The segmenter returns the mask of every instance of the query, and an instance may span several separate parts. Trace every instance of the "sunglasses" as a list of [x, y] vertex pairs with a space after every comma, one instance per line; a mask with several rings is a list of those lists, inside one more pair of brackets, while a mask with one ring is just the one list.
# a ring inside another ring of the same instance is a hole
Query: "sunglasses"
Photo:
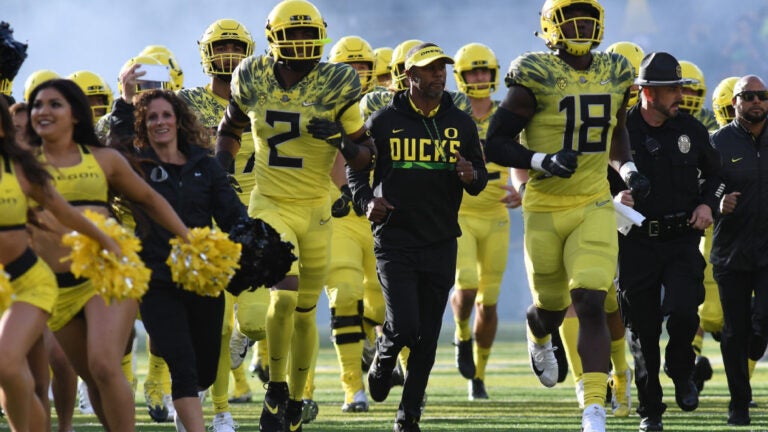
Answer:
[[735, 97], [740, 97], [746, 101], [753, 101], [756, 96], [760, 101], [764, 101], [768, 100], [768, 90], [758, 90], [756, 91], [743, 91], [735, 95]]

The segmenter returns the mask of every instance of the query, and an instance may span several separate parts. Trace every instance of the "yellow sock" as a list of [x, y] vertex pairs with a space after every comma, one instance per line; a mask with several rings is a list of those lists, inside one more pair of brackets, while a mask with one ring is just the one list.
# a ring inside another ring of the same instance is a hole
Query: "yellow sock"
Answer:
[[221, 413], [229, 411], [229, 376], [231, 368], [231, 362], [229, 346], [229, 341], [231, 333], [228, 335], [222, 335], [218, 365], [215, 380], [209, 391], [215, 414]]
[[624, 373], [629, 367], [629, 366], [626, 360], [626, 353], [625, 348], [626, 344], [624, 336], [620, 339], [611, 341], [611, 359], [614, 369], [614, 371], [618, 374]]
[[294, 332], [294, 312], [297, 304], [298, 296], [298, 291], [278, 290], [273, 290], [271, 293], [271, 300], [267, 315], [267, 339], [269, 353], [270, 381], [275, 382], [287, 382], [287, 373], [288, 359]]
[[302, 312], [296, 311], [294, 315], [295, 328], [291, 348], [290, 380], [288, 380], [289, 392], [293, 400], [312, 399], [314, 391], [314, 379], [309, 387], [307, 387], [308, 379], [310, 371], [314, 369], [317, 357], [319, 336], [316, 323], [316, 308], [306, 312]]
[[584, 406], [586, 407], [592, 404], [598, 404], [601, 406], [605, 406], [606, 384], [608, 377], [607, 373], [597, 372], [585, 372], [582, 376], [584, 387]]
[[578, 351], [579, 322], [577, 317], [566, 317], [563, 321], [559, 330], [565, 352], [570, 368], [574, 383], [577, 383], [582, 378], [583, 372], [581, 360]]
[[527, 325], [526, 327], [526, 331], [528, 339], [539, 345], [543, 345], [547, 343], [547, 342], [551, 340], [551, 335], [546, 335], [545, 337], [541, 338], [536, 337], [531, 331], [529, 327]]
[[171, 382], [168, 367], [163, 358], [153, 355], [150, 351], [148, 362], [148, 372], [145, 381], [145, 387], [147, 382], [154, 382], [160, 384], [163, 394], [171, 394]]
[[483, 348], [474, 343], [473, 346], [473, 354], [476, 370], [475, 377], [484, 381], [485, 379], [485, 373], [487, 365], [491, 350], [491, 348]]
[[345, 395], [345, 403], [349, 403], [354, 402], [352, 398], [357, 391], [364, 389], [362, 378], [362, 369], [360, 360], [363, 348], [363, 340], [351, 343], [334, 344], [341, 372], [341, 382]]
[[132, 352], [125, 355], [124, 356], [121, 361], [121, 368], [134, 393], [135, 393], [137, 381], [133, 369], [133, 354]]
[[472, 335], [470, 327], [470, 318], [464, 320], [457, 318], [459, 317], [454, 316], [455, 326], [456, 324], [455, 337], [460, 341], [466, 341], [471, 339]]
[[701, 355], [703, 347], [703, 335], [701, 335], [697, 333], [694, 337], [693, 341], [692, 342], [692, 346], [694, 351], [697, 356]]
[[245, 361], [239, 367], [231, 371], [234, 380], [235, 388], [234, 392], [235, 396], [242, 396], [252, 391], [249, 384], [247, 378], [245, 371]]
[[751, 379], [753, 375], [753, 373], [756, 367], [757, 361], [748, 358], [748, 366], [749, 378]]
[[410, 348], [406, 347], [403, 347], [400, 352], [398, 356], [398, 358], [401, 364], [403, 372], [405, 373], [407, 369], [409, 354], [410, 356]]

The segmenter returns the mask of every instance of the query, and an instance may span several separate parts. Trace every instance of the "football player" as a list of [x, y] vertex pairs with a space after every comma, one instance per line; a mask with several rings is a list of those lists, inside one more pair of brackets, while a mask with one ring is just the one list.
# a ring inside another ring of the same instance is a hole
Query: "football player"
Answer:
[[683, 86], [683, 100], [679, 107], [683, 111], [694, 116], [698, 120], [711, 132], [718, 130], [718, 125], [713, 112], [703, 105], [706, 95], [707, 89], [704, 74], [698, 66], [688, 60], [679, 61], [683, 78], [696, 80], [696, 83]]
[[363, 168], [371, 164], [374, 150], [357, 105], [361, 92], [360, 80], [354, 69], [347, 65], [320, 62], [326, 42], [326, 24], [317, 8], [307, 0], [285, 0], [276, 5], [269, 14], [265, 31], [270, 54], [247, 57], [233, 74], [230, 101], [218, 130], [215, 156], [228, 169], [240, 150], [243, 131], [250, 123], [255, 140], [255, 185], [250, 196], [249, 215], [264, 220], [277, 229], [285, 240], [297, 246], [296, 254], [299, 258], [286, 277], [272, 288], [266, 324], [270, 374], [260, 420], [260, 431], [302, 430], [302, 395], [317, 345], [316, 305], [327, 276], [332, 223], [328, 176], [337, 153], [342, 153], [351, 168]]
[[733, 76], [723, 79], [715, 88], [712, 97], [712, 104], [714, 115], [719, 126], [722, 127], [731, 122], [735, 117], [735, 110], [733, 104], [733, 91], [735, 84], [739, 79], [740, 77]]
[[25, 81], [24, 88], [24, 100], [29, 103], [29, 98], [33, 90], [40, 84], [49, 80], [61, 77], [57, 73], [51, 70], [46, 69], [42, 69], [36, 71], [29, 75]]
[[391, 76], [389, 68], [391, 61], [393, 50], [391, 47], [381, 47], [374, 49], [374, 72], [375, 86], [376, 90], [389, 88], [391, 84]]
[[103, 78], [99, 75], [90, 71], [82, 70], [70, 74], [67, 78], [75, 81], [88, 97], [94, 117], [94, 122], [97, 122], [110, 111], [113, 101], [113, 94], [111, 89]]
[[[508, 208], [520, 206], [520, 196], [514, 188], [508, 185], [509, 169], [488, 162], [488, 186], [476, 197], [465, 192], [459, 212], [459, 219], [462, 235], [458, 240], [458, 246], [455, 288], [451, 295], [450, 300], [456, 325], [454, 340], [457, 367], [462, 376], [469, 380], [469, 400], [489, 399], [485, 387], [485, 371], [498, 324], [497, 306], [502, 277], [506, 267], [508, 251], [510, 223]], [[468, 96], [472, 109], [472, 116], [476, 123], [480, 137], [485, 137], [490, 119], [500, 103], [491, 99], [499, 83], [500, 67], [496, 56], [490, 48], [480, 43], [470, 43], [460, 48], [454, 57], [453, 71], [458, 90]], [[476, 311], [474, 326], [469, 328], [473, 306]]]
[[184, 88], [184, 81], [183, 70], [171, 50], [162, 45], [148, 45], [138, 54], [151, 56], [159, 60], [161, 63], [169, 68], [171, 77], [171, 84], [170, 88], [177, 91]]
[[[234, 432], [235, 424], [229, 409], [229, 375], [231, 369], [236, 375], [234, 401], [249, 400], [251, 392], [242, 365], [250, 341], [263, 340], [265, 335], [266, 310], [270, 296], [265, 288], [254, 291], [246, 291], [237, 297], [225, 291], [225, 315], [217, 376], [210, 392], [214, 410], [213, 430], [219, 432]], [[215, 132], [227, 106], [231, 92], [230, 86], [233, 71], [242, 60], [253, 54], [255, 44], [250, 33], [242, 23], [232, 19], [219, 19], [208, 26], [198, 42], [203, 72], [211, 78], [208, 85], [177, 91], [180, 98], [184, 100], [203, 125], [211, 131], [211, 139], [215, 142]], [[253, 170], [254, 146], [253, 137], [248, 127], [242, 135], [240, 151], [230, 169], [231, 182], [243, 203], [247, 205], [254, 182]], [[235, 320], [235, 306], [237, 310], [237, 320]], [[231, 349], [233, 342], [236, 348]]]
[[[633, 191], [641, 195], [649, 191], [649, 182], [637, 172], [631, 160], [625, 122], [627, 97], [635, 74], [629, 61], [624, 56], [591, 51], [603, 40], [604, 10], [596, 0], [546, 0], [541, 11], [541, 37], [554, 53], [528, 53], [513, 61], [505, 81], [510, 90], [492, 118], [486, 142], [487, 159], [501, 165], [530, 169], [523, 199], [527, 271], [534, 300], [527, 313], [528, 343], [532, 368], [544, 386], [553, 387], [558, 380], [558, 366], [554, 356], [550, 334], [557, 330], [570, 304], [574, 304], [581, 327], [578, 348], [583, 365], [584, 403], [582, 431], [605, 431], [605, 411], [606, 359], [610, 357], [611, 346], [604, 306], [607, 290], [612, 289], [618, 254], [616, 223], [606, 172], [608, 163], [620, 173]], [[524, 129], [523, 144], [517, 140]]]

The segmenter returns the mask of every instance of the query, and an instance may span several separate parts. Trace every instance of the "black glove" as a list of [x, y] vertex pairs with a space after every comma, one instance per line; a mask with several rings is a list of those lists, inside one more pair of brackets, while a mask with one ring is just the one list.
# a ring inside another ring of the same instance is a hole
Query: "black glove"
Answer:
[[542, 169], [552, 175], [564, 178], [570, 178], [577, 168], [578, 162], [577, 158], [578, 152], [568, 149], [563, 149], [554, 154], [547, 154], [541, 164]]
[[364, 210], [357, 205], [353, 200], [351, 190], [348, 185], [343, 185], [340, 189], [342, 193], [341, 197], [334, 202], [332, 206], [332, 216], [335, 217], [340, 218], [348, 215], [350, 211], [350, 204], [357, 216], [361, 216], [365, 214]]
[[339, 122], [329, 120], [316, 117], [314, 117], [308, 122], [307, 130], [314, 138], [324, 140], [337, 149], [341, 149], [344, 136], [344, 132], [343, 128]]
[[632, 194], [634, 199], [639, 200], [646, 198], [650, 192], [651, 186], [650, 182], [648, 178], [636, 171], [632, 171], [627, 174], [625, 181], [630, 190]]

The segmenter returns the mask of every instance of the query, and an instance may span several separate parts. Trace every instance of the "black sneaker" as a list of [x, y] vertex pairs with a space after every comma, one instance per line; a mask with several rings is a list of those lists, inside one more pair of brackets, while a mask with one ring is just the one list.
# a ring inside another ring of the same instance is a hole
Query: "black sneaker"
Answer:
[[705, 381], [707, 381], [711, 379], [713, 375], [713, 370], [709, 361], [707, 357], [703, 356], [697, 356], [694, 367], [693, 376], [693, 380], [696, 386], [699, 393], [703, 390]]
[[317, 403], [311, 399], [302, 399], [302, 419], [304, 424], [308, 424], [315, 420], [319, 412], [319, 408]]
[[698, 407], [699, 399], [698, 391], [693, 379], [674, 380], [675, 392], [675, 400], [679, 407], [684, 411], [693, 411]]
[[454, 340], [456, 365], [461, 375], [467, 379], [474, 379], [476, 368], [474, 363], [473, 354], [473, 340], [470, 338], [469, 340], [463, 341], [456, 339]]
[[475, 400], [490, 399], [486, 391], [484, 383], [482, 379], [477, 378], [469, 381], [469, 400]]
[[748, 408], [735, 408], [733, 409], [729, 409], [728, 416], [727, 424], [735, 426], [743, 426], [750, 425], [751, 421]]
[[396, 420], [394, 425], [393, 432], [422, 432], [419, 426], [418, 421], [410, 419], [404, 420]]
[[375, 355], [368, 373], [368, 377], [367, 377], [369, 393], [372, 399], [377, 402], [383, 402], [387, 397], [393, 384], [393, 369], [383, 366], [380, 361], [378, 350]]
[[286, 382], [269, 382], [267, 385], [267, 390], [264, 398], [263, 407], [259, 423], [259, 432], [283, 432], [284, 428], [284, 423], [289, 396], [288, 386]]
[[285, 416], [285, 427], [284, 431], [289, 432], [302, 432], [304, 401], [300, 400], [297, 401], [293, 400], [288, 400]]
[[660, 416], [650, 416], [648, 417], [642, 417], [639, 427], [639, 431], [644, 432], [654, 432], [663, 431], [663, 424]]
[[261, 359], [258, 359], [256, 363], [252, 363], [249, 367], [249, 370], [252, 376], [257, 376], [264, 384], [269, 382], [269, 365], [262, 365]]
[[395, 368], [392, 373], [392, 386], [403, 386], [405, 378], [405, 372], [403, 371], [402, 364], [398, 361], [396, 364]]

